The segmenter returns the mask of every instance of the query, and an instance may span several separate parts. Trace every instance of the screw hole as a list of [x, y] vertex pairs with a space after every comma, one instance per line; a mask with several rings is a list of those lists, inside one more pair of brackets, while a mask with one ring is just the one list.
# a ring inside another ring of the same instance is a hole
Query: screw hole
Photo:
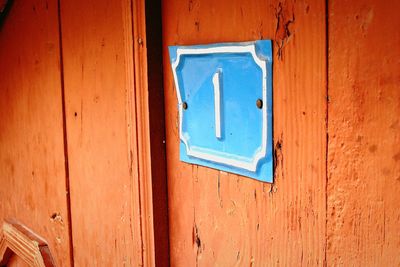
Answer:
[[257, 99], [256, 104], [256, 106], [260, 109], [262, 109], [263, 105], [263, 101], [261, 99]]
[[182, 106], [184, 110], [187, 110], [188, 106], [187, 102], [183, 102]]

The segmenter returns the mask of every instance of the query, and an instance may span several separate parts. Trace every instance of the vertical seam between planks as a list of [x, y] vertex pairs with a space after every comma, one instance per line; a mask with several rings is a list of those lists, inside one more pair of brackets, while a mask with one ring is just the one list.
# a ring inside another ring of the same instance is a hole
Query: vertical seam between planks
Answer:
[[73, 236], [72, 227], [71, 201], [70, 194], [70, 184], [69, 167], [68, 150], [67, 129], [66, 116], [65, 93], [64, 70], [63, 54], [62, 41], [62, 29], [61, 22], [62, 24], [61, 15], [61, 0], [57, 0], [58, 8], [58, 24], [60, 60], [59, 62], [60, 66], [61, 89], [62, 105], [62, 111], [63, 133], [63, 139], [65, 168], [65, 172], [66, 180], [65, 178], [67, 208], [68, 226], [69, 241], [70, 263], [72, 267], [74, 266]]
[[[141, 185], [140, 181], [141, 173], [140, 168], [138, 163], [137, 166], [137, 178], [138, 192], [139, 194], [138, 199], [138, 203], [139, 215], [140, 217], [138, 221], [139, 225], [140, 238], [141, 250], [141, 266], [144, 266], [144, 244], [143, 240], [142, 219], [142, 203], [140, 193], [141, 195]], [[132, 53], [133, 57], [133, 91], [131, 97], [134, 99], [136, 99], [136, 78], [137, 80], [136, 74], [135, 49], [136, 49], [134, 44], [135, 40], [135, 20], [134, 16], [136, 16], [133, 1], [137, 0], [131, 0], [130, 5], [132, 17], [132, 45], [133, 49]], [[137, 118], [138, 109], [137, 105], [136, 100], [133, 106], [135, 114], [136, 120], [134, 129], [136, 133], [136, 141], [135, 139], [136, 147], [135, 145], [136, 153], [136, 158], [139, 159], [140, 155], [139, 151], [138, 136], [139, 132]]]
[[136, 13], [135, 12], [135, 0], [129, 0], [130, 21], [131, 25], [130, 34], [131, 37], [130, 42], [128, 45], [131, 46], [132, 52], [133, 53], [128, 55], [132, 57], [132, 86], [128, 95], [129, 99], [130, 107], [130, 122], [132, 126], [131, 130], [135, 135], [134, 139], [130, 138], [131, 142], [130, 155], [130, 165], [132, 169], [133, 153], [133, 149], [135, 149], [136, 158], [137, 164], [135, 165], [136, 181], [131, 174], [132, 180], [132, 185], [135, 181], [137, 184], [137, 194], [134, 196], [137, 200], [137, 206], [136, 206], [138, 213], [138, 232], [140, 240], [139, 239], [140, 246], [139, 244], [140, 253], [139, 266], [144, 266], [145, 262], [144, 257], [144, 251], [145, 249], [143, 239], [143, 215], [141, 195], [141, 184], [140, 182], [141, 172], [139, 164], [139, 155], [140, 157], [138, 138], [139, 131], [137, 117], [138, 110], [136, 96], [136, 84], [137, 80], [136, 73], [135, 50], [136, 49], [134, 44], [135, 24]]
[[[160, 189], [154, 190], [155, 186], [155, 181], [160, 178], [154, 176], [153, 154], [155, 145], [153, 146], [151, 133], [153, 129], [152, 124], [155, 120], [155, 116], [157, 119], [157, 123], [162, 125], [160, 133], [164, 141], [166, 137], [165, 128], [165, 117], [163, 77], [163, 64], [161, 60], [160, 67], [160, 82], [157, 86], [157, 88], [161, 88], [162, 96], [160, 103], [157, 101], [157, 105], [160, 105], [160, 111], [157, 109], [152, 110], [150, 107], [151, 89], [155, 85], [150, 82], [153, 78], [152, 71], [154, 67], [150, 60], [154, 58], [152, 54], [155, 49], [154, 47], [161, 52], [161, 58], [162, 60], [162, 3], [160, 0], [156, 0], [148, 4], [148, 1], [145, 1], [144, 8], [144, 15], [145, 29], [144, 33], [146, 37], [146, 55], [147, 66], [146, 70], [147, 74], [148, 106], [148, 110], [149, 129], [150, 133], [149, 137], [150, 147], [149, 151], [150, 155], [151, 183], [152, 192], [153, 222], [154, 262], [155, 266], [160, 265], [170, 266], [169, 239], [168, 188], [166, 154], [166, 147], [164, 146], [156, 150], [154, 154], [158, 153], [165, 156], [160, 160], [164, 162], [162, 170], [165, 184], [165, 196], [161, 195], [160, 198], [155, 198], [153, 193], [159, 193]], [[156, 216], [155, 208], [160, 202], [164, 202], [165, 206], [161, 207], [166, 211], [166, 217], [160, 216], [158, 211]], [[158, 223], [165, 224], [167, 231], [164, 233], [160, 234], [160, 229], [156, 229]], [[166, 259], [163, 257], [163, 253], [167, 254]], [[151, 32], [155, 32], [155, 36], [152, 36]], [[155, 20], [155, 25], [150, 22]], [[160, 121], [157, 117], [163, 117]], [[162, 237], [165, 233], [167, 237]], [[157, 76], [157, 69], [155, 69], [156, 75]], [[162, 242], [158, 241], [164, 238]], [[155, 15], [158, 18], [154, 19]]]
[[326, 68], [325, 76], [326, 80], [326, 108], [325, 106], [326, 118], [325, 124], [326, 130], [326, 141], [325, 148], [326, 152], [325, 165], [325, 180], [326, 178], [325, 185], [325, 237], [324, 260], [324, 266], [327, 266], [327, 262], [328, 234], [328, 184], [329, 180], [328, 176], [329, 172], [328, 169], [329, 137], [329, 132], [328, 128], [329, 124], [329, 0], [325, 0], [325, 54], [326, 60], [325, 64]]
[[138, 189], [139, 197], [138, 195], [139, 213], [139, 225], [141, 249], [141, 266], [144, 266], [145, 262], [145, 248], [143, 228], [144, 213], [143, 208], [142, 193], [142, 189], [141, 182], [142, 172], [139, 161], [140, 159], [139, 137], [140, 133], [138, 118], [138, 100], [141, 101], [137, 97], [137, 90], [140, 90], [137, 87], [137, 70], [136, 53], [138, 48], [136, 44], [135, 34], [138, 30], [136, 29], [138, 21], [137, 16], [138, 16], [137, 9], [137, 0], [131, 0], [132, 27], [132, 36], [133, 56], [133, 77], [134, 75], [133, 94], [130, 96], [135, 99], [135, 103], [134, 108], [136, 120], [135, 126], [136, 136], [136, 148], [136, 157], [138, 161], [137, 168], [137, 179]]

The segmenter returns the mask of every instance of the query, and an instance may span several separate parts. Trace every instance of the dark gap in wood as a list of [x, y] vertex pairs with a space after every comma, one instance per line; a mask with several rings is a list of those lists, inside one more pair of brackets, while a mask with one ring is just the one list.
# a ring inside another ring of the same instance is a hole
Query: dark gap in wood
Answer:
[[153, 214], [154, 233], [155, 257], [155, 266], [169, 266], [169, 236], [168, 213], [167, 167], [166, 166], [166, 143], [163, 81], [162, 26], [161, 0], [146, 0], [145, 5], [146, 27], [148, 74], [149, 105], [150, 131], [151, 165], [152, 175]]
[[13, 4], [14, 0], [2, 0], [4, 1], [0, 1], [1, 5], [0, 6], [0, 31], [1, 31], [3, 24]]

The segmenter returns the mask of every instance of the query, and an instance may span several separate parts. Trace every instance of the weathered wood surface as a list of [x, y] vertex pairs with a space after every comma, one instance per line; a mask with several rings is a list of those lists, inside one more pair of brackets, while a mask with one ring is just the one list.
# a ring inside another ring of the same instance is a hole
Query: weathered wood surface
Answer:
[[62, 41], [63, 51], [67, 131], [71, 189], [72, 233], [74, 245], [74, 257], [76, 266], [135, 266], [142, 265], [142, 237], [140, 215], [138, 160], [134, 82], [132, 11], [131, 1], [127, 0], [111, 1], [90, 1], [68, 0], [61, 3]]
[[57, 256], [55, 260], [58, 266], [70, 266], [70, 244], [68, 230], [69, 225], [68, 218], [66, 181], [63, 132], [59, 41], [57, 1], [46, 1], [29, 0], [25, 1], [15, 1], [0, 30], [0, 167], [0, 222], [7, 218], [15, 218], [31, 227], [36, 232], [47, 239], [51, 251]]
[[[167, 152], [170, 228], [171, 266], [186, 266], [323, 266], [325, 257], [326, 211], [325, 191], [326, 183], [326, 60], [325, 1], [187, 1], [169, 0], [163, 2], [163, 52], [166, 117]], [[184, 45], [232, 41], [264, 39], [274, 39], [274, 135], [277, 165], [275, 181], [272, 185], [198, 166], [193, 166], [179, 161], [179, 145], [177, 103], [167, 48], [168, 45]]]
[[360, 1], [329, 1], [329, 112], [328, 195], [327, 260], [328, 266], [400, 266], [400, 110], [400, 21], [398, 13], [400, 6], [400, 1], [378, 1], [374, 0]]
[[[323, 1], [165, 0], [163, 4], [163, 49], [170, 232], [171, 266], [319, 266], [400, 266], [400, 181], [400, 75], [400, 23], [396, 13], [400, 6], [394, 1], [330, 1], [327, 11]], [[155, 56], [147, 66], [143, 1], [94, 1], [62, 0], [59, 18], [57, 1], [15, 1], [0, 31], [0, 221], [13, 217], [25, 223], [47, 239], [58, 266], [71, 266], [70, 239], [74, 242], [75, 266], [152, 265], [165, 244], [157, 247], [153, 242], [153, 226], [168, 228], [158, 221], [153, 225], [152, 209], [166, 207], [150, 201], [160, 201], [159, 195], [151, 195], [151, 187], [162, 195], [166, 187], [151, 185], [149, 178], [154, 172], [163, 183], [163, 163], [150, 164], [150, 159], [163, 161], [164, 155], [155, 153], [162, 150], [163, 129], [157, 122], [160, 106], [147, 113], [149, 97], [156, 96], [154, 103], [161, 97], [156, 79], [151, 81], [147, 92], [146, 68], [157, 64]], [[275, 185], [268, 184], [202, 167], [188, 165], [179, 161], [176, 97], [166, 45], [256, 40], [274, 39], [274, 138], [276, 166]], [[65, 91], [67, 150], [64, 151], [61, 71], [64, 71]], [[71, 190], [72, 230], [69, 236], [68, 199], [68, 182], [65, 163], [68, 154]], [[60, 59], [59, 19], [62, 25], [63, 66]], [[13, 256], [10, 266], [23, 266], [24, 262]], [[161, 219], [166, 212], [155, 211]], [[328, 36], [329, 56], [326, 48]]]

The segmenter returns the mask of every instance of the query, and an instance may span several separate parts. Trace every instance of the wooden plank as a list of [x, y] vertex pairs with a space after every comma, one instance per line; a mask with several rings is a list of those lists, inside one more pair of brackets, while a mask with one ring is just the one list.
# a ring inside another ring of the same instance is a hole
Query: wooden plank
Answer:
[[400, 9], [400, 2], [371, 0], [363, 1], [347, 1], [329, 1], [329, 103], [328, 204], [328, 241], [327, 260], [328, 266], [400, 266], [400, 212], [399, 208], [400, 196], [400, 123], [399, 119], [400, 109], [400, 42], [398, 10]]
[[[168, 188], [169, 194], [171, 266], [300, 266], [320, 266], [324, 264], [325, 248], [326, 202], [325, 198], [326, 176], [326, 60], [325, 6], [323, 1], [221, 1], [201, 0], [187, 1], [169, 0], [163, 2], [163, 52], [166, 117]], [[179, 148], [177, 103], [167, 49], [168, 45], [183, 45], [263, 39], [274, 39], [274, 134], [277, 164], [275, 181], [272, 185], [203, 167], [186, 164], [179, 161]]]
[[153, 200], [151, 178], [152, 169], [151, 164], [150, 132], [149, 107], [148, 105], [150, 96], [148, 90], [148, 86], [147, 73], [148, 69], [147, 60], [147, 43], [146, 32], [145, 9], [145, 0], [132, 1], [133, 9], [133, 39], [135, 66], [135, 94], [136, 108], [137, 128], [138, 163], [140, 198], [141, 223], [143, 262], [143, 266], [155, 266], [154, 248], [155, 248], [154, 240], [153, 209]]
[[68, 216], [63, 130], [60, 60], [58, 17], [58, 6], [57, 1], [46, 1], [28, 0], [14, 2], [0, 30], [0, 176], [0, 223], [9, 218], [15, 218], [27, 225], [47, 240], [51, 251], [55, 256], [57, 266], [70, 266], [70, 243], [68, 231], [69, 227]]
[[138, 152], [137, 147], [134, 78], [132, 27], [132, 9], [130, 0], [110, 1], [89, 1], [70, 0], [61, 2], [62, 40], [63, 50], [67, 128], [71, 191], [72, 225], [75, 264], [79, 266], [121, 266], [143, 266], [142, 251], [142, 236], [141, 227], [138, 174]]

